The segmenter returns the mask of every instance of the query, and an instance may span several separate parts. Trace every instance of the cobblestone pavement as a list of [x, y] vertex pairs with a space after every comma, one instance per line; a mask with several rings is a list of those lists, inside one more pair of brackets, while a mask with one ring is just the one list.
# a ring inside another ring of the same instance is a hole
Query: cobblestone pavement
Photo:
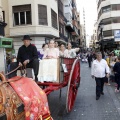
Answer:
[[62, 90], [62, 96], [60, 99], [59, 96], [60, 90], [52, 92], [48, 97], [49, 103], [49, 104], [52, 116], [53, 116], [54, 120], [119, 120], [120, 118], [120, 93], [115, 93], [114, 90], [114, 84], [113, 82], [111, 86], [106, 86], [104, 87], [104, 91], [105, 95], [102, 95], [98, 101], [96, 101], [95, 96], [95, 80], [91, 78], [90, 71], [91, 71], [87, 64], [85, 63], [81, 63], [81, 83], [80, 87], [78, 91], [77, 100], [76, 98], [75, 104], [73, 110], [69, 113], [67, 114], [65, 110], [65, 106], [66, 94], [67, 87], [63, 89]]

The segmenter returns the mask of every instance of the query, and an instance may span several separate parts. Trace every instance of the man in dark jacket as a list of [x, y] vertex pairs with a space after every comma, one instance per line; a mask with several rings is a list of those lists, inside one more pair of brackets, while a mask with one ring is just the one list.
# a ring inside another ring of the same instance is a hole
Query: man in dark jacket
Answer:
[[90, 52], [87, 54], [87, 58], [89, 66], [90, 68], [91, 66], [92, 58], [92, 54]]
[[[32, 40], [29, 35], [25, 35], [22, 40], [23, 40], [23, 45], [19, 48], [17, 58], [17, 63], [11, 63], [10, 67], [10, 71], [11, 71], [17, 67], [18, 65], [21, 66], [25, 66], [27, 68], [33, 68], [35, 77], [35, 80], [38, 81], [37, 75], [38, 75], [39, 66], [39, 62], [38, 57], [37, 48], [33, 45], [31, 44], [31, 40]], [[10, 76], [9, 74], [9, 78], [14, 77], [12, 76], [16, 76], [16, 72], [12, 73]]]
[[115, 64], [113, 68], [113, 70], [115, 74], [115, 80], [117, 83], [117, 89], [116, 87], [115, 92], [119, 92], [120, 90], [120, 57], [119, 55], [118, 60]]

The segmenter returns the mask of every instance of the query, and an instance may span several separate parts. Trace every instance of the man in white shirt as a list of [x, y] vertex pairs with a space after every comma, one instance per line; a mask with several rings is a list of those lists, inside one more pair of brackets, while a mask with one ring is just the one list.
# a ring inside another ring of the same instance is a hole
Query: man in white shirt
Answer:
[[102, 55], [99, 51], [96, 55], [97, 57], [97, 59], [93, 61], [91, 72], [92, 78], [95, 78], [96, 84], [96, 100], [98, 100], [99, 99], [101, 94], [104, 95], [103, 91], [104, 83], [104, 79], [106, 74], [106, 77], [110, 77], [109, 76], [110, 71], [106, 61], [103, 59], [102, 60]]

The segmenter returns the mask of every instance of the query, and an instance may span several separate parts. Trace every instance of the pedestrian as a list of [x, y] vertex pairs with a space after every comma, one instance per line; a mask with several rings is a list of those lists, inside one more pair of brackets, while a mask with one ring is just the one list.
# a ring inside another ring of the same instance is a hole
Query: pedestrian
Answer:
[[[33, 68], [35, 77], [35, 80], [37, 83], [38, 79], [37, 77], [39, 68], [39, 63], [37, 49], [34, 45], [31, 44], [31, 40], [32, 40], [29, 35], [24, 35], [23, 40], [22, 38], [23, 44], [20, 48], [19, 48], [17, 56], [17, 62], [12, 62], [10, 65], [10, 71], [14, 70], [18, 65], [21, 66], [23, 66], [27, 68]], [[16, 76], [17, 76], [17, 71], [13, 72], [13, 73], [9, 75], [9, 78]]]
[[109, 71], [109, 66], [108, 66], [106, 61], [103, 59], [102, 60], [102, 56], [101, 52], [97, 52], [96, 55], [97, 59], [93, 61], [92, 65], [91, 74], [92, 78], [95, 78], [96, 84], [96, 100], [98, 100], [99, 99], [101, 94], [104, 95], [103, 89], [104, 87], [104, 83], [105, 73], [107, 78], [108, 76], [109, 78], [110, 69]]
[[116, 87], [115, 92], [119, 92], [120, 84], [120, 56], [118, 56], [118, 59], [113, 68], [114, 74], [115, 72], [115, 77], [117, 85], [117, 89]]
[[93, 55], [89, 52], [88, 51], [87, 57], [89, 68], [91, 68], [92, 56]]

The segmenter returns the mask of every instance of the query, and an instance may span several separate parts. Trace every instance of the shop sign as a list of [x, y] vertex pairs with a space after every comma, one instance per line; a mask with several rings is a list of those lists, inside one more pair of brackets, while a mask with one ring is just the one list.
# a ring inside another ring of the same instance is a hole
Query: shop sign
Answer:
[[115, 30], [114, 33], [114, 38], [115, 42], [119, 42], [120, 40], [120, 30]]

